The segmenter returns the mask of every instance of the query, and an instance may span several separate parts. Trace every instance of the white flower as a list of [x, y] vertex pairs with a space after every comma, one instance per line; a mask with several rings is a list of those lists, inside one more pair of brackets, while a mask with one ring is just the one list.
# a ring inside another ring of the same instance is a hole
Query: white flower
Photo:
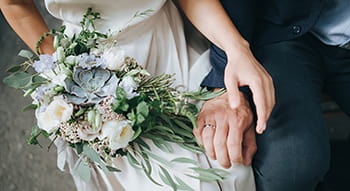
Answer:
[[76, 56], [71, 55], [65, 58], [65, 63], [72, 65], [76, 64], [77, 58]]
[[139, 86], [137, 82], [132, 78], [134, 77], [129, 76], [127, 76], [123, 78], [119, 85], [121, 87], [125, 90], [126, 94], [128, 99], [132, 99], [134, 97], [140, 95], [136, 92], [135, 91], [138, 87]]
[[123, 121], [119, 121], [113, 120], [111, 121], [105, 122], [102, 127], [102, 132], [100, 137], [101, 141], [102, 139], [107, 137], [107, 138], [109, 142], [109, 147], [113, 150], [117, 150], [121, 148], [125, 148], [131, 140], [134, 134], [134, 132], [131, 126], [129, 121], [125, 120]]
[[36, 115], [38, 122], [38, 127], [50, 133], [55, 131], [58, 127], [61, 122], [65, 122], [69, 120], [71, 117], [73, 113], [73, 105], [71, 104], [66, 103], [62, 98], [57, 98], [51, 102], [47, 107], [45, 111], [40, 113], [37, 109]]
[[138, 83], [132, 78], [134, 77], [128, 76], [127, 76], [123, 78], [119, 85], [124, 88], [126, 87], [130, 87], [135, 90], [136, 89], [138, 88]]
[[50, 80], [54, 85], [64, 86], [65, 88], [65, 80], [67, 77], [67, 75], [63, 72], [65, 71], [60, 71], [57, 67], [54, 72], [53, 70], [48, 70], [44, 72], [39, 76], [41, 76], [45, 78]]
[[125, 57], [125, 51], [121, 49], [116, 47], [113, 47], [104, 52], [104, 53], [102, 57], [105, 60], [107, 68], [111, 70], [117, 70], [123, 63], [124, 65]]

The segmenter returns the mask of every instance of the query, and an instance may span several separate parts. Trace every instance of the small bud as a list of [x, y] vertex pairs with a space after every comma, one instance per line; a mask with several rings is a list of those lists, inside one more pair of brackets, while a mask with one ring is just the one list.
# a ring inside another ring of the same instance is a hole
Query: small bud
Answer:
[[54, 36], [54, 40], [53, 45], [56, 50], [59, 46], [59, 41], [58, 36]]
[[56, 51], [57, 53], [57, 58], [59, 62], [63, 62], [65, 59], [65, 55], [63, 47], [59, 46], [61, 47], [58, 47]]

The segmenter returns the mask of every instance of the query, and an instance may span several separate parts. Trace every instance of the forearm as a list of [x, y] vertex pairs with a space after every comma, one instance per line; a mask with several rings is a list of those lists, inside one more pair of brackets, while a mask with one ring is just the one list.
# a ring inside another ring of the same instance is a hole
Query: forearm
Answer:
[[[49, 31], [49, 30], [43, 19], [37, 9], [33, 1], [31, 0], [0, 0], [0, 8], [3, 14], [10, 25], [13, 29], [28, 46], [34, 51], [35, 51], [36, 44], [39, 39], [44, 33]], [[54, 48], [52, 47], [53, 41], [52, 37], [47, 37], [40, 46], [40, 52], [43, 53], [50, 54], [54, 52]]]
[[239, 49], [245, 48], [243, 49], [249, 48], [248, 42], [243, 38], [226, 13], [220, 2], [217, 0], [179, 0], [180, 5], [188, 18], [197, 28], [200, 32], [206, 36], [209, 40], [220, 48], [224, 50], [229, 57], [236, 53], [240, 52]]

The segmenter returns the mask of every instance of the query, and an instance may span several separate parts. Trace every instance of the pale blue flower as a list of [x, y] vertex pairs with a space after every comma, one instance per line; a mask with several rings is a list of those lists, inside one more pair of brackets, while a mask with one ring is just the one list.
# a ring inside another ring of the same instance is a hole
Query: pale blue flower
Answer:
[[78, 65], [79, 66], [85, 69], [90, 69], [94, 67], [100, 67], [104, 69], [106, 68], [104, 60], [101, 58], [99, 58], [94, 55], [90, 55], [86, 53], [82, 53], [84, 54], [79, 55], [77, 59]]
[[44, 54], [39, 56], [39, 60], [35, 62], [34, 61], [33, 68], [34, 68], [36, 72], [41, 73], [46, 71], [51, 70], [55, 68], [54, 59], [51, 55]]

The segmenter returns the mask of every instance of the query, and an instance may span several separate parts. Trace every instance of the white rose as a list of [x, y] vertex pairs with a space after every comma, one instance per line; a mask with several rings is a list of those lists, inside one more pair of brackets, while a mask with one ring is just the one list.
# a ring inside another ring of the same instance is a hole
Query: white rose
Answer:
[[59, 98], [58, 98], [54, 100], [49, 104], [44, 112], [39, 113], [39, 110], [37, 110], [37, 114], [36, 112], [39, 128], [40, 128], [50, 133], [55, 131], [58, 127], [61, 122], [65, 122], [69, 120], [71, 117], [73, 113], [73, 105], [71, 104], [66, 103], [63, 99]]
[[121, 148], [125, 148], [131, 140], [134, 134], [134, 132], [129, 122], [130, 121], [123, 120], [125, 121], [119, 121], [113, 120], [111, 121], [105, 122], [102, 127], [102, 132], [100, 138], [101, 139], [107, 137], [109, 141], [109, 147], [113, 150], [117, 150]]
[[125, 51], [121, 49], [116, 47], [113, 47], [104, 52], [103, 56], [102, 56], [106, 63], [106, 67], [111, 70], [116, 70], [124, 63], [125, 59]]

